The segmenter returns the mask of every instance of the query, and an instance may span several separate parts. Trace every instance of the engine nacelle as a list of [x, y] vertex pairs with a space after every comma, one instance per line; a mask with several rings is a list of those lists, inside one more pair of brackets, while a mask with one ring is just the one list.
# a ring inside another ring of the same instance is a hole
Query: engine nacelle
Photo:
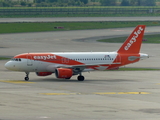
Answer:
[[55, 70], [55, 74], [57, 78], [71, 78], [73, 74], [73, 70], [68, 68], [58, 68]]
[[47, 76], [52, 74], [52, 72], [36, 72], [37, 76]]

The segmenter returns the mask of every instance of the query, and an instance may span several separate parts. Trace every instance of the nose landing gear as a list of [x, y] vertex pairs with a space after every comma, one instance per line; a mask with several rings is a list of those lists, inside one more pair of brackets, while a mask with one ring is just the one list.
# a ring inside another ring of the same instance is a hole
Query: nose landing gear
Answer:
[[26, 81], [30, 80], [29, 79], [28, 75], [29, 77], [29, 72], [26, 72], [26, 77], [23, 79]]

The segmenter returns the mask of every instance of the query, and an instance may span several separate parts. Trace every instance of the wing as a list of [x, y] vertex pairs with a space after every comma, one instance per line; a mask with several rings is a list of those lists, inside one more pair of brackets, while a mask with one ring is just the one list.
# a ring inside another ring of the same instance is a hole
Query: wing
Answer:
[[88, 67], [95, 66], [107, 65], [118, 64], [122, 64], [119, 62], [115, 63], [109, 64], [104, 63], [100, 63], [96, 64], [98, 63], [92, 64], [86, 64], [72, 65], [67, 65], [57, 66], [60, 68], [84, 68], [84, 69]]

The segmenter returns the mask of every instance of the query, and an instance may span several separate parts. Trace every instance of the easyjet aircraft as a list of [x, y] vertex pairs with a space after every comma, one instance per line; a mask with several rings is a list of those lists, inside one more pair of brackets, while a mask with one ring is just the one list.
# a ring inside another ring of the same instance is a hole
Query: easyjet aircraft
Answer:
[[51, 73], [55, 73], [55, 76], [58, 78], [70, 79], [73, 75], [80, 75], [76, 78], [80, 81], [84, 81], [84, 75], [83, 77], [82, 72], [97, 70], [105, 70], [116, 69], [122, 66], [133, 63], [138, 62], [138, 61], [143, 59], [148, 58], [148, 54], [139, 53], [140, 51], [142, 41], [144, 33], [145, 27], [145, 25], [138, 25], [135, 29], [120, 48], [118, 51], [112, 52], [75, 52], [57, 53], [59, 52], [53, 53], [26, 53], [17, 55], [12, 59], [5, 64], [5, 67], [10, 70], [17, 71], [25, 72], [27, 77], [23, 78], [27, 81], [29, 80], [29, 76], [28, 78], [30, 72], [34, 72], [39, 76], [47, 76], [53, 74]]

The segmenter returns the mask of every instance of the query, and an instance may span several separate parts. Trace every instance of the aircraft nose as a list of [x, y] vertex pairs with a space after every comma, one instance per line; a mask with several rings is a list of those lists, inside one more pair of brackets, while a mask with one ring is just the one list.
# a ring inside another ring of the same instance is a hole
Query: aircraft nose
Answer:
[[4, 65], [7, 70], [9, 67], [9, 63], [7, 63], [9, 62], [5, 63], [5, 65]]
[[6, 65], [4, 65], [6, 69], [11, 70], [12, 69], [12, 65], [11, 65], [10, 61], [6, 63], [4, 64]]

